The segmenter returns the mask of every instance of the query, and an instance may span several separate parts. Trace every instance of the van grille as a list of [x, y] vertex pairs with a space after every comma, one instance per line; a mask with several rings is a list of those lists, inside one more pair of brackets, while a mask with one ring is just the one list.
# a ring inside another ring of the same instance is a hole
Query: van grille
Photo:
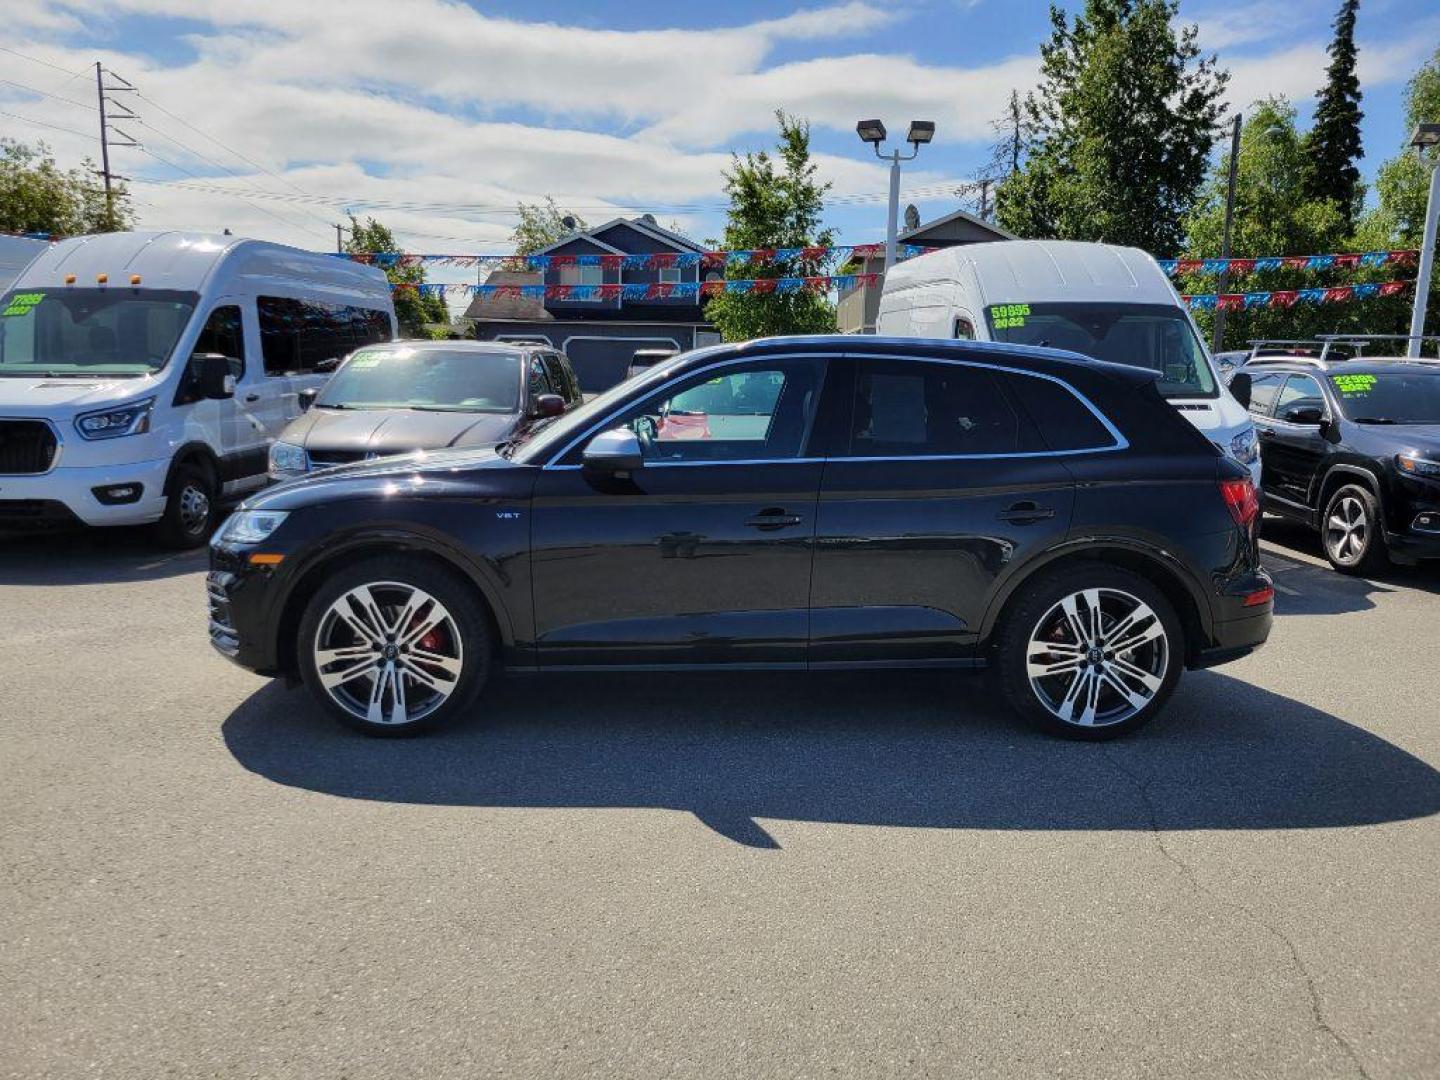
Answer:
[[42, 420], [0, 420], [0, 474], [17, 475], [46, 473], [53, 465], [57, 448], [57, 440], [51, 427]]

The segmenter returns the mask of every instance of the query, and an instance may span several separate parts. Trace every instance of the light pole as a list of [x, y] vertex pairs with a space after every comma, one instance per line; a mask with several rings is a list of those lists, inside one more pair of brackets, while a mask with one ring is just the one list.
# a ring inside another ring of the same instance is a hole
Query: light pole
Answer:
[[[1241, 141], [1242, 115], [1237, 111], [1233, 119], [1223, 230], [1221, 258], [1227, 261], [1230, 257], [1234, 201]], [[1217, 301], [1213, 328], [1212, 353], [1221, 351], [1225, 320], [1225, 311], [1218, 298], [1224, 294], [1228, 285], [1228, 261], [1219, 276], [1217, 283]]]
[[1421, 246], [1407, 353], [1411, 357], [1420, 357], [1425, 318], [1436, 244], [1437, 221], [1440, 217], [1440, 123], [1422, 123], [1416, 127], [1411, 140], [1419, 158], [1430, 170], [1430, 181], [1425, 222]]
[[898, 149], [886, 154], [881, 151], [880, 146], [886, 140], [887, 134], [884, 124], [878, 119], [858, 121], [856, 129], [861, 140], [872, 145], [878, 159], [890, 161], [888, 218], [884, 268], [887, 272], [894, 265], [898, 224], [901, 162], [912, 160], [918, 155], [920, 145], [932, 142], [936, 125], [931, 121], [911, 120], [906, 141], [913, 147], [909, 155], [902, 155]]

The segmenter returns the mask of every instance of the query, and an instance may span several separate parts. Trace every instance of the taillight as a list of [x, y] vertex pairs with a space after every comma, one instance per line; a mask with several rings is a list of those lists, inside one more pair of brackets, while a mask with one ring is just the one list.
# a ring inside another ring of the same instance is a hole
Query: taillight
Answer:
[[1253, 481], [1247, 477], [1243, 479], [1229, 479], [1220, 481], [1219, 488], [1233, 519], [1239, 527], [1247, 530], [1260, 514], [1260, 505], [1258, 495]]

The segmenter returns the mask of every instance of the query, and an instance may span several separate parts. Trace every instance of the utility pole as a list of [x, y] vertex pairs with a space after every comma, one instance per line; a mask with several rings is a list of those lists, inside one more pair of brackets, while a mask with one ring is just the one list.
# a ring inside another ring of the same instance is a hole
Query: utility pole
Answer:
[[336, 234], [336, 250], [337, 254], [343, 253], [343, 243], [342, 234], [344, 225], [337, 223], [334, 226]]
[[1417, 126], [1411, 141], [1423, 166], [1429, 168], [1429, 190], [1411, 318], [1407, 355], [1417, 359], [1420, 355], [1437, 239], [1437, 229], [1440, 225], [1440, 149], [1440, 123], [1425, 123]]
[[[1242, 120], [1241, 114], [1237, 112], [1233, 119], [1223, 231], [1221, 258], [1228, 260], [1231, 253], [1232, 224], [1240, 149]], [[1226, 313], [1220, 301], [1228, 286], [1228, 263], [1217, 279], [1217, 302], [1213, 329], [1212, 352], [1221, 351]]]
[[[95, 64], [97, 93], [100, 124], [100, 135], [102, 166], [101, 172], [105, 194], [107, 228], [113, 229], [115, 224], [113, 181], [127, 179], [111, 172], [109, 151], [111, 144], [111, 109], [123, 110], [119, 114], [122, 119], [137, 119], [135, 113], [127, 106], [111, 97], [113, 93], [129, 91], [134, 93], [135, 87], [102, 66], [98, 60]], [[139, 145], [135, 139], [117, 128], [115, 132], [123, 141], [115, 142], [115, 146], [134, 147]], [[106, 86], [106, 75], [122, 85], [116, 86]]]

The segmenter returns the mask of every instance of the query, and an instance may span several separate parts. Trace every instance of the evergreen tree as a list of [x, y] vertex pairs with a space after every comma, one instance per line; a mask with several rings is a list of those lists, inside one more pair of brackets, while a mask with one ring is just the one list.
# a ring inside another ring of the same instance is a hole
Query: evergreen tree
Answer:
[[1312, 199], [1332, 199], [1338, 204], [1348, 228], [1361, 208], [1364, 192], [1357, 163], [1362, 155], [1360, 126], [1363, 114], [1360, 108], [1361, 92], [1356, 70], [1356, 47], [1354, 37], [1358, 0], [1343, 0], [1334, 23], [1334, 36], [1328, 48], [1330, 59], [1325, 83], [1319, 92], [1312, 130], [1308, 138], [1307, 193]]
[[[825, 193], [830, 185], [816, 181], [817, 167], [810, 157], [809, 123], [776, 111], [779, 126], [778, 159], [763, 151], [736, 158], [724, 175], [730, 206], [722, 245], [726, 250], [832, 245], [834, 231], [820, 228]], [[710, 299], [705, 308], [706, 318], [717, 326], [725, 341], [740, 341], [768, 335], [835, 332], [835, 309], [826, 296], [802, 291], [793, 293], [724, 294]], [[801, 258], [726, 266], [727, 278], [750, 279], [817, 276], [825, 273], [825, 258]]]
[[1042, 47], [1041, 85], [1025, 99], [1025, 113], [1032, 130], [1025, 167], [999, 186], [996, 215], [1001, 226], [1024, 237], [1077, 239], [1136, 245], [1158, 253], [1176, 250], [1183, 237], [1180, 221], [1205, 176], [1227, 74], [1217, 69], [1214, 58], [1201, 57], [1195, 26], [1177, 28], [1178, 0], [1087, 0], [1084, 11], [1072, 19], [1059, 7], [1051, 6], [1052, 35]]
[[[394, 291], [393, 303], [401, 334], [406, 337], [427, 337], [426, 324], [450, 323], [449, 310], [442, 295], [413, 288], [402, 288]], [[363, 224], [352, 215], [350, 219], [350, 234], [344, 250], [350, 254], [400, 255], [401, 251], [390, 229], [373, 218], [368, 218]], [[425, 282], [425, 270], [422, 264], [405, 265], [395, 261], [380, 264], [392, 285], [419, 286]]]

